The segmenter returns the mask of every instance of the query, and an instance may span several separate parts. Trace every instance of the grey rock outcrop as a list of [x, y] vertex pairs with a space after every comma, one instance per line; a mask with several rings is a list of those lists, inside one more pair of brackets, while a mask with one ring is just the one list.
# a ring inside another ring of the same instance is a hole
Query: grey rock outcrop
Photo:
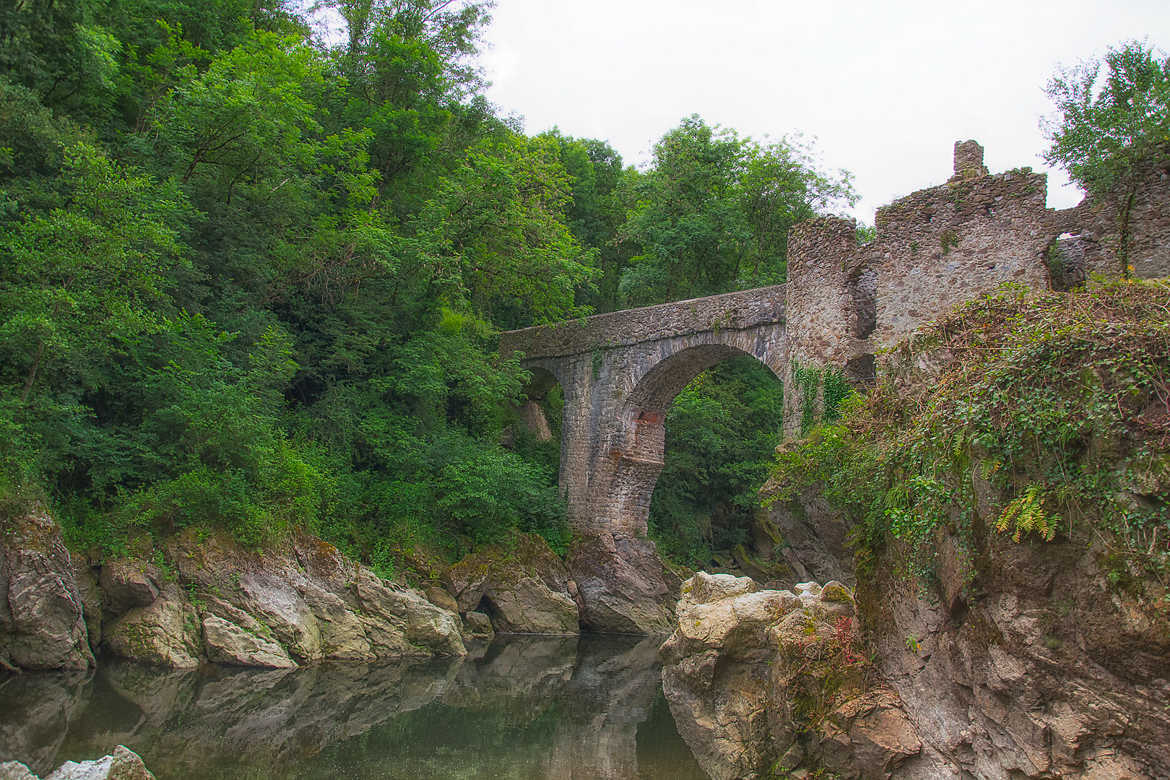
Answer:
[[[951, 759], [938, 777], [1033, 778], [1149, 778], [1170, 776], [1170, 618], [1164, 606], [1165, 592], [1156, 582], [1135, 579], [1127, 589], [1112, 588], [1108, 580], [1108, 551], [1068, 543], [1020, 544], [993, 536], [981, 543], [977, 568], [940, 567], [940, 598], [925, 596], [911, 583], [901, 583], [888, 576], [863, 584], [858, 594], [867, 608], [868, 632], [885, 676], [899, 694], [923, 741]], [[954, 541], [945, 529], [935, 541], [941, 550]]]
[[199, 634], [197, 611], [173, 583], [147, 606], [134, 607], [118, 618], [105, 632], [105, 645], [116, 655], [153, 665], [174, 668], [193, 668], [199, 666], [202, 642]]
[[459, 616], [428, 601], [420, 592], [384, 581], [319, 539], [302, 535], [262, 554], [247, 551], [225, 534], [198, 536], [191, 530], [170, 538], [150, 562], [139, 558], [110, 559], [98, 569], [80, 557], [73, 561], [53, 520], [45, 512], [32, 512], [7, 523], [0, 538], [0, 667], [23, 669], [86, 669], [94, 664], [92, 648], [100, 644], [117, 656], [165, 668], [193, 668], [206, 660], [232, 665], [284, 668], [326, 659], [368, 661], [383, 658], [465, 654]]
[[[840, 512], [835, 511], [815, 488], [803, 490], [789, 501], [775, 501], [768, 510], [763, 524], [775, 532], [776, 540], [768, 539], [776, 547], [775, 556], [787, 566], [791, 576], [778, 578], [786, 586], [805, 581], [840, 581], [850, 586], [854, 584], [852, 555], [846, 545], [848, 526]], [[767, 482], [759, 493], [765, 498], [771, 495], [775, 487]]]
[[652, 541], [646, 538], [616, 532], [600, 534], [580, 540], [571, 550], [567, 565], [579, 588], [583, 607], [581, 621], [586, 628], [599, 632], [656, 635], [670, 633], [673, 607], [680, 581], [663, 564]]
[[37, 508], [13, 518], [0, 526], [0, 667], [35, 669], [86, 669], [95, 663], [90, 647], [82, 597], [76, 583], [70, 555], [64, 544], [60, 529], [44, 510]]
[[0, 762], [0, 780], [38, 780], [37, 776], [30, 771], [27, 766], [22, 763], [14, 761], [7, 761], [5, 762]]
[[280, 644], [256, 635], [214, 614], [210, 614], [203, 619], [202, 626], [208, 660], [217, 663], [230, 665], [275, 668], [291, 668], [297, 665]]
[[45, 780], [155, 780], [154, 776], [146, 767], [142, 760], [137, 754], [119, 744], [111, 754], [95, 760], [77, 763], [69, 761], [45, 778]]
[[108, 559], [101, 568], [99, 581], [105, 608], [114, 615], [120, 615], [135, 607], [149, 607], [159, 595], [161, 583], [163, 579], [156, 566], [136, 558]]
[[[154, 775], [148, 770], [140, 757], [136, 753], [119, 744], [112, 753], [95, 760], [79, 762], [68, 761], [43, 779], [45, 780], [155, 780]], [[23, 763], [11, 761], [0, 763], [0, 780], [39, 780]]]
[[493, 638], [495, 632], [490, 619], [486, 614], [479, 612], [472, 611], [467, 612], [463, 615], [464, 635], [470, 639], [489, 641]]
[[231, 664], [280, 667], [326, 659], [365, 661], [388, 657], [420, 657], [465, 654], [458, 616], [430, 603], [418, 592], [383, 581], [366, 568], [346, 558], [333, 546], [309, 536], [296, 537], [286, 548], [258, 554], [245, 551], [227, 537], [214, 536], [200, 540], [183, 533], [170, 541], [168, 552], [178, 569], [179, 578], [198, 598], [203, 641], [207, 644], [209, 658]]
[[575, 598], [577, 585], [571, 580], [564, 564], [541, 538], [532, 536], [517, 536], [510, 548], [490, 547], [467, 557], [450, 568], [443, 577], [464, 616], [478, 611], [487, 614], [496, 633], [579, 634], [579, 606]]
[[866, 660], [856, 646], [855, 607], [850, 591], [840, 583], [802, 583], [793, 591], [758, 590], [752, 579], [700, 572], [683, 584], [675, 631], [659, 650], [663, 663], [663, 688], [679, 730], [706, 773], [717, 779], [769, 777], [776, 771], [792, 772], [824, 769], [844, 778], [890, 777], [923, 747], [895, 692], [869, 678]]

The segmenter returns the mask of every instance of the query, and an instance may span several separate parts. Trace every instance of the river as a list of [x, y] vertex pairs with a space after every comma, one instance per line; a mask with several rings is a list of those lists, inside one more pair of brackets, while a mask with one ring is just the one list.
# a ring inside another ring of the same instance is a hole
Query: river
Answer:
[[662, 693], [655, 639], [587, 636], [579, 637], [503, 637], [459, 660], [370, 664], [325, 664], [294, 670], [258, 670], [211, 666], [191, 671], [163, 671], [107, 658], [91, 673], [30, 673], [0, 677], [0, 760], [20, 760], [42, 776], [65, 761], [97, 758], [121, 743], [140, 754], [159, 780], [178, 778], [236, 778], [243, 780], [302, 778], [650, 778], [697, 780], [705, 777], [678, 734]]

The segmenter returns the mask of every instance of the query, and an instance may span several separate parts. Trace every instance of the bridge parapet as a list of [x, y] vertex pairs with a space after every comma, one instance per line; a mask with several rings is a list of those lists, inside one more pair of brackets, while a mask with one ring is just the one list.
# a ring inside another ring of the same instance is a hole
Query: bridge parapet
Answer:
[[601, 314], [581, 319], [505, 332], [501, 334], [500, 355], [509, 355], [517, 351], [524, 353], [526, 359], [561, 357], [591, 352], [595, 349], [620, 347], [714, 330], [742, 330], [784, 321], [786, 285], [773, 286]]

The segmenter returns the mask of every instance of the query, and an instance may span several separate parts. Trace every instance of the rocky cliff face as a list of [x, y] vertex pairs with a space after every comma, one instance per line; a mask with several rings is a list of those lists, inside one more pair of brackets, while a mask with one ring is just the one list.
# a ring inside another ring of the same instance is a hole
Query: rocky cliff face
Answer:
[[[572, 634], [579, 633], [579, 593], [564, 564], [540, 537], [519, 534], [510, 548], [492, 546], [468, 556], [447, 570], [444, 581], [465, 621], [481, 632], [485, 629], [503, 633]], [[485, 614], [490, 621], [490, 626], [481, 625]]]
[[422, 657], [465, 654], [459, 615], [431, 603], [418, 592], [386, 582], [319, 539], [300, 535], [281, 548], [260, 554], [247, 551], [226, 536], [198, 537], [190, 531], [168, 539], [160, 556], [149, 561], [135, 558], [114, 559], [95, 567], [66, 551], [58, 526], [42, 511], [13, 520], [0, 540], [0, 664], [23, 669], [83, 669], [93, 665], [93, 650], [101, 646], [114, 655], [163, 667], [192, 668], [204, 661], [241, 666], [287, 668], [326, 659], [366, 661], [389, 657]]
[[945, 565], [946, 552], [958, 542], [946, 531], [937, 539], [944, 561], [938, 595], [923, 595], [917, 586], [884, 574], [864, 579], [858, 591], [867, 630], [885, 678], [900, 695], [922, 739], [945, 758], [946, 777], [1026, 778], [1153, 778], [1170, 776], [1170, 605], [1154, 584], [1133, 580], [1122, 588], [1110, 582], [1109, 550], [1070, 544], [1019, 545], [1004, 537], [986, 539], [974, 570]]
[[[973, 605], [958, 597], [950, 606], [891, 576], [862, 580], [859, 608], [844, 585], [803, 583], [793, 591], [758, 591], [751, 579], [701, 573], [684, 583], [676, 630], [661, 648], [664, 689], [680, 731], [704, 769], [714, 778], [745, 778], [827, 771], [841, 777], [1002, 778], [1157, 778], [1170, 776], [1169, 642], [1164, 609], [1151, 613], [1138, 597], [1111, 593], [1093, 551], [1039, 550], [1007, 544], [991, 554], [987, 588]], [[858, 611], [865, 631], [857, 630]]]
[[[155, 780], [155, 776], [148, 770], [140, 757], [136, 753], [119, 744], [112, 753], [95, 760], [79, 762], [67, 761], [43, 780]], [[0, 780], [38, 780], [37, 776], [30, 771], [23, 763], [10, 761], [0, 763]]]
[[59, 528], [44, 511], [33, 511], [9, 521], [0, 528], [0, 667], [38, 669], [86, 669], [94, 664], [84, 612], [83, 598], [76, 581], [69, 553], [64, 544]]

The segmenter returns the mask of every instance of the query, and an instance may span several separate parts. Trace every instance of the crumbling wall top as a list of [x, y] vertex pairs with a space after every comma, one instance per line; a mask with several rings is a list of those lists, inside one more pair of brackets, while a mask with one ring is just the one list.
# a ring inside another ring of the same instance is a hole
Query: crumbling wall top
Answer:
[[954, 176], [960, 178], [974, 178], [988, 175], [989, 171], [984, 164], [984, 148], [977, 142], [973, 140], [956, 141], [954, 145]]

